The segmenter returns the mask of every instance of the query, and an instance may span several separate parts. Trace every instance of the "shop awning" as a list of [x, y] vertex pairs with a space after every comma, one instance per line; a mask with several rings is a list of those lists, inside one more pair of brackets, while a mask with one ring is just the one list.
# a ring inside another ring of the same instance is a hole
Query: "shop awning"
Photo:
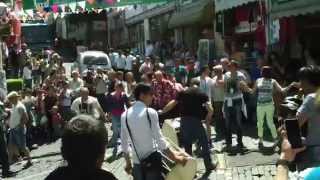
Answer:
[[278, 19], [283, 17], [287, 17], [294, 16], [303, 15], [311, 13], [320, 12], [320, 0], [274, 0], [272, 1], [271, 12], [271, 17], [274, 19]]
[[229, 9], [243, 5], [248, 3], [258, 1], [256, 0], [215, 0], [215, 12], [217, 12]]
[[199, 0], [198, 2], [189, 4], [185, 6], [182, 7], [179, 11], [174, 13], [171, 17], [169, 21], [168, 27], [170, 28], [181, 27], [190, 25], [195, 24], [205, 24], [209, 22], [213, 22], [214, 21], [213, 16], [214, 16], [213, 5], [212, 1], [208, 0]]

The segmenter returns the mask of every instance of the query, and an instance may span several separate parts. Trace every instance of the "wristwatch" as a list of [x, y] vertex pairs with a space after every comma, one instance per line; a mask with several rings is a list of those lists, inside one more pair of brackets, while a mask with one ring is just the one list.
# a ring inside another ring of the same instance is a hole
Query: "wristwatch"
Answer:
[[291, 163], [289, 161], [281, 159], [279, 159], [278, 161], [277, 159], [276, 166], [278, 166], [280, 165], [288, 167]]

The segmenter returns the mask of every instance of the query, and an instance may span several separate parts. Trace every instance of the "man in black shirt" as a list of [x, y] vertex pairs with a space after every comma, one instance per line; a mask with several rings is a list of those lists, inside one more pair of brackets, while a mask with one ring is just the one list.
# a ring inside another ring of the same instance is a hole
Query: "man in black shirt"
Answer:
[[103, 163], [104, 159], [106, 146], [108, 137], [106, 128], [100, 124], [101, 122], [96, 120], [90, 116], [84, 115], [79, 115], [70, 120], [66, 126], [62, 138], [62, 145], [61, 149], [63, 158], [67, 161], [68, 165], [64, 167], [60, 167], [53, 171], [45, 180], [116, 180], [113, 174], [102, 169], [101, 167]]
[[162, 113], [166, 113], [178, 105], [180, 110], [181, 118], [181, 123], [182, 143], [185, 149], [188, 154], [192, 155], [192, 145], [195, 141], [199, 143], [202, 151], [202, 154], [207, 172], [214, 170], [217, 167], [212, 162], [209, 149], [209, 141], [205, 129], [202, 124], [202, 120], [204, 119], [208, 122], [210, 122], [213, 114], [213, 109], [206, 94], [201, 92], [201, 90], [197, 87], [191, 87], [186, 90], [179, 93], [178, 94], [176, 99], [172, 101], [163, 109]]

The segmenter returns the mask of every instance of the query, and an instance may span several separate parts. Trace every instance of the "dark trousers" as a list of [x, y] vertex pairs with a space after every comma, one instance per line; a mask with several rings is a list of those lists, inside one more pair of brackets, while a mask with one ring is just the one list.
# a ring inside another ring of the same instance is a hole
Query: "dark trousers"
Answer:
[[214, 102], [214, 116], [215, 130], [217, 134], [217, 137], [223, 137], [223, 134], [224, 136], [226, 130], [225, 125], [224, 119], [223, 116], [223, 111], [222, 113], [223, 107], [223, 102]]
[[134, 180], [163, 180], [163, 177], [161, 176], [161, 172], [156, 170], [154, 171], [143, 172], [142, 168], [141, 168], [140, 164], [134, 164], [133, 169], [133, 176]]
[[61, 106], [60, 109], [60, 114], [61, 114], [64, 121], [69, 121], [74, 115], [74, 113], [72, 111], [70, 106]]
[[107, 112], [106, 103], [106, 99], [105, 94], [96, 94], [97, 99], [99, 103], [104, 111], [105, 112]]
[[0, 162], [2, 165], [2, 174], [3, 174], [9, 171], [9, 164], [8, 155], [7, 144], [5, 139], [5, 135], [3, 131], [3, 127], [1, 125], [0, 127]]
[[212, 165], [212, 160], [210, 155], [208, 138], [205, 130], [199, 118], [191, 117], [182, 117], [181, 120], [181, 130], [183, 145], [185, 149], [185, 150], [188, 154], [192, 155], [192, 144], [196, 142], [198, 142], [201, 148], [201, 153], [204, 160], [205, 167], [208, 168]]
[[32, 89], [32, 79], [24, 79], [24, 87], [30, 89]]
[[232, 143], [232, 129], [231, 131], [232, 124], [234, 124], [236, 129], [237, 136], [237, 140], [238, 144], [242, 144], [242, 105], [242, 101], [241, 99], [240, 99], [233, 100], [232, 105], [233, 106], [229, 107], [228, 108], [227, 101], [225, 101], [224, 106], [225, 117], [225, 121], [226, 133], [225, 132], [226, 139], [226, 143], [227, 145], [231, 145]]

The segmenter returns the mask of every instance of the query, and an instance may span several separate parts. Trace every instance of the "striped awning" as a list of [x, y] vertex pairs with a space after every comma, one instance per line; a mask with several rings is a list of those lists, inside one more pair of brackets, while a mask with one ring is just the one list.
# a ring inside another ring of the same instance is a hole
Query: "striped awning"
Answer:
[[320, 12], [320, 0], [274, 0], [272, 1], [271, 12], [271, 17], [274, 19], [278, 19], [283, 17], [287, 17], [294, 16], [303, 15], [318, 12]]
[[215, 0], [215, 11], [217, 12], [222, 11], [236, 7], [243, 5], [248, 3], [258, 1], [256, 0]]

